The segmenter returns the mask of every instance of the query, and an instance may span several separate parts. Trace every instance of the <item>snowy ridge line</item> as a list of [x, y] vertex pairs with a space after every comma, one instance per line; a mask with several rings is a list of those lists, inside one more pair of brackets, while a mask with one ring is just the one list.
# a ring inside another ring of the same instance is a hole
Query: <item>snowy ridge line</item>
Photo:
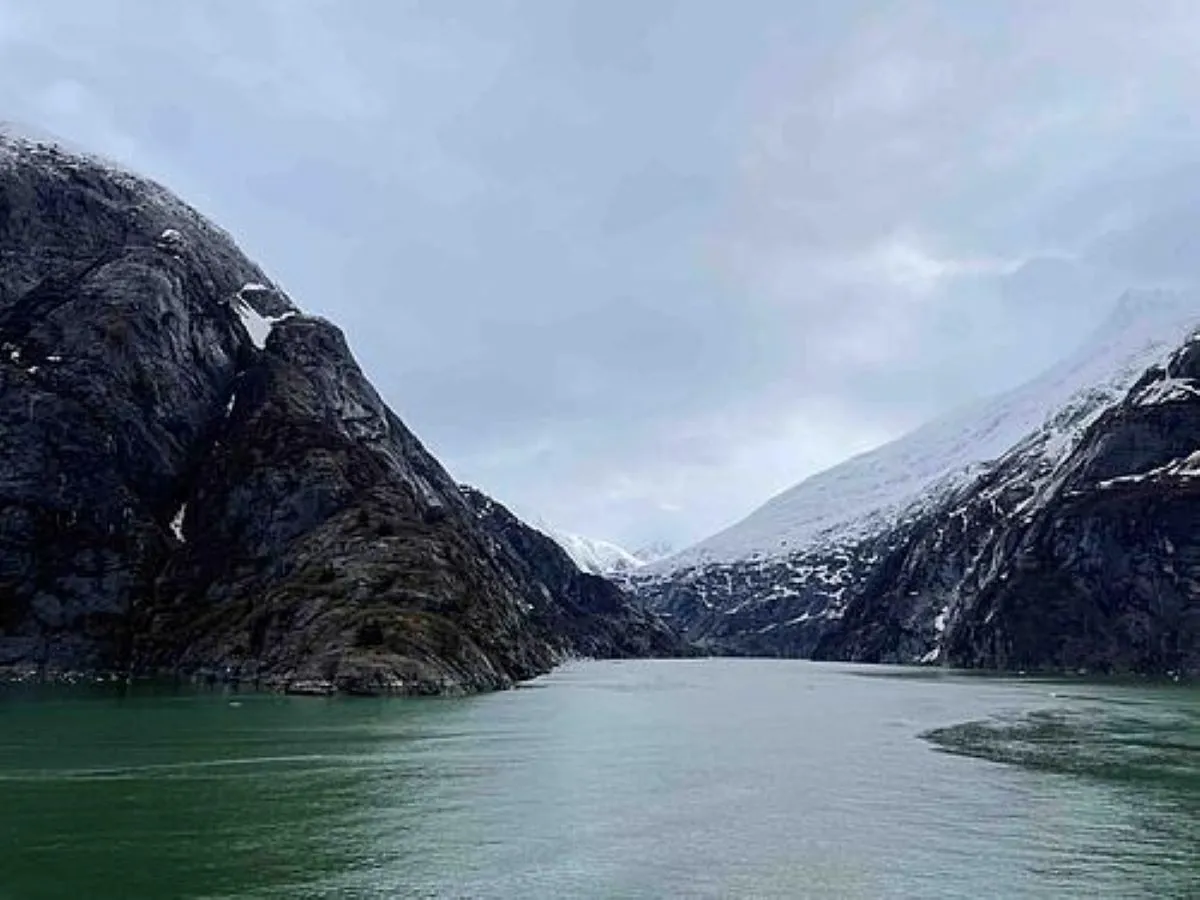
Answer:
[[[1077, 352], [1036, 379], [1005, 394], [941, 418], [893, 442], [813, 476], [772, 499], [737, 524], [676, 555], [638, 570], [639, 581], [677, 577], [686, 571], [783, 560], [794, 555], [829, 551], [870, 538], [936, 508], [1010, 452], [1026, 457], [1030, 468], [1049, 471], [1070, 452], [1088, 426], [1106, 410], [1121, 401], [1146, 370], [1159, 363], [1192, 333], [1200, 315], [1200, 296], [1154, 290], [1126, 293], [1111, 316]], [[1144, 390], [1142, 402], [1160, 402], [1196, 388], [1174, 381]]]
[[567, 554], [581, 571], [596, 575], [606, 576], [633, 572], [646, 564], [644, 560], [614, 543], [561, 531], [548, 526], [540, 521], [536, 527], [557, 543]]

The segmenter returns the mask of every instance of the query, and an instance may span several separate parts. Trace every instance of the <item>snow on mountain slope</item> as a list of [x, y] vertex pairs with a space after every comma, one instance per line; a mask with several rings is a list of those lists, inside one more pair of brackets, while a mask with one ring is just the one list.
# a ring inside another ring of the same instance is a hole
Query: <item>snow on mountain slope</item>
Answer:
[[677, 552], [677, 548], [665, 541], [653, 541], [634, 550], [632, 554], [646, 565], [666, 558]]
[[604, 576], [628, 573], [640, 568], [646, 563], [642, 559], [617, 545], [606, 541], [594, 539], [541, 526], [538, 528], [555, 540], [572, 559], [580, 570], [592, 574]]
[[1027, 439], [1037, 441], [1036, 454], [1051, 463], [1069, 451], [1086, 426], [1121, 397], [1147, 368], [1163, 358], [1200, 320], [1200, 296], [1159, 290], [1144, 290], [1124, 294], [1109, 318], [1074, 355], [1026, 385], [933, 422], [897, 440], [812, 477], [773, 498], [742, 521], [676, 555], [643, 568], [639, 574], [653, 578], [684, 570], [744, 561], [781, 559], [806, 549], [838, 546], [869, 536], [919, 512], [986, 470], [987, 465]]
[[[538, 515], [532, 514], [519, 518], [522, 522], [554, 541], [571, 559], [577, 568], [584, 573], [602, 576], [626, 575], [639, 569], [652, 560], [661, 558], [662, 552], [655, 556], [641, 552], [633, 553], [611, 542], [587, 537], [564, 531], [552, 525]], [[464, 484], [459, 487], [468, 494], [477, 491], [472, 486]]]
[[12, 155], [22, 145], [27, 149], [34, 146], [47, 147], [54, 147], [65, 153], [69, 153], [73, 156], [102, 161], [106, 165], [116, 166], [94, 154], [73, 145], [58, 136], [38, 127], [7, 120], [0, 120], [0, 136], [8, 145], [3, 152]]

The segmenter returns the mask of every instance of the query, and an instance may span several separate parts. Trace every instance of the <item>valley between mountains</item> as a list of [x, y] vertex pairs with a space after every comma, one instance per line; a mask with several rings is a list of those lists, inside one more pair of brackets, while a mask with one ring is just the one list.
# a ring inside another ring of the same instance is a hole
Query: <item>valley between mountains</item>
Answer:
[[1167, 292], [1131, 292], [1074, 356], [1021, 389], [966, 409], [803, 482], [720, 534], [673, 555], [638, 553], [532, 528], [487, 494], [458, 485], [365, 379], [338, 327], [305, 313], [220, 230], [161, 186], [89, 156], [9, 134], [0, 137], [0, 665], [19, 678], [71, 672], [186, 678], [315, 693], [462, 693], [510, 687], [573, 656], [613, 658], [713, 653], [999, 668], [1194, 674], [1200, 670], [1200, 346], [1193, 336], [1200, 300]]

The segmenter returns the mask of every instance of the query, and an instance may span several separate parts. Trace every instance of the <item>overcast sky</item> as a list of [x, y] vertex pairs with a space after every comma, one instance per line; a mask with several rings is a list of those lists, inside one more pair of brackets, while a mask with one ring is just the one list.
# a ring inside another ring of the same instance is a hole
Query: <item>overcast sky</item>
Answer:
[[339, 322], [381, 393], [459, 479], [477, 484], [525, 515], [632, 546], [659, 539], [684, 545], [738, 519], [780, 489], [952, 407], [1025, 380], [1083, 339], [1127, 285], [1193, 283], [1200, 268], [1200, 4], [1192, 1], [1020, 0], [928, 3], [777, 0], [429, 0], [194, 0], [0, 0], [0, 117], [44, 129], [159, 178], [229, 230], [303, 308]]

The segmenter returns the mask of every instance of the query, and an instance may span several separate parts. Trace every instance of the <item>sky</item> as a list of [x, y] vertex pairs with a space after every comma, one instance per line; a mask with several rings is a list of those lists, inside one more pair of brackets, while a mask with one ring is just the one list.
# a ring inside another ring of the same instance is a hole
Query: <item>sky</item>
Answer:
[[459, 480], [476, 484], [527, 517], [632, 547], [662, 540], [681, 547], [737, 520], [778, 491], [944, 412], [1029, 379], [1083, 340], [1129, 286], [1194, 286], [1200, 274], [1200, 4], [1188, 0], [1052, 0], [856, 2], [852, 0], [429, 0], [202, 0], [0, 0], [0, 118], [52, 133], [160, 180], [219, 223], [306, 310], [337, 321], [381, 394]]

